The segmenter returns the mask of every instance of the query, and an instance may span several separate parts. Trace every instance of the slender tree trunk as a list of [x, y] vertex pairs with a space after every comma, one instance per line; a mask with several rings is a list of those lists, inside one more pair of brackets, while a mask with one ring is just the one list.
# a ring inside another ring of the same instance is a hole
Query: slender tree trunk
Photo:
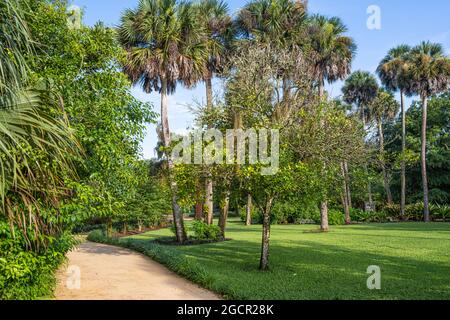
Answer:
[[263, 221], [262, 242], [260, 262], [260, 270], [264, 270], [263, 271], [268, 269], [269, 259], [269, 253], [270, 231], [270, 213], [273, 199], [269, 199], [263, 211]]
[[321, 231], [325, 231], [323, 232], [329, 231], [328, 214], [328, 203], [325, 199], [325, 201], [322, 201], [320, 205], [321, 223], [321, 228], [320, 226]]
[[346, 186], [347, 200], [349, 208], [352, 208], [352, 202], [350, 185], [350, 181], [349, 174], [348, 165], [347, 161], [344, 161], [345, 178]]
[[[368, 198], [368, 202], [371, 209], [372, 209], [373, 206], [372, 193], [370, 179], [367, 184]], [[361, 114], [363, 124], [364, 132], [366, 129], [366, 121], [364, 108], [365, 108], [364, 106], [360, 106]], [[367, 176], [369, 176], [368, 164], [366, 162], [364, 165], [364, 169]], [[364, 143], [366, 139], [365, 139], [366, 137], [364, 135]]]
[[213, 203], [213, 186], [211, 177], [209, 173], [205, 184], [206, 201], [205, 201], [207, 212], [206, 219], [206, 223], [210, 225], [213, 224], [213, 217], [214, 211], [213, 213], [214, 208]]
[[180, 206], [178, 204], [177, 191], [177, 184], [173, 176], [174, 165], [171, 153], [168, 150], [171, 141], [170, 137], [170, 133], [168, 117], [168, 104], [167, 83], [167, 79], [161, 79], [161, 120], [164, 144], [165, 148], [165, 152], [167, 160], [169, 173], [169, 181], [171, 190], [172, 200], [173, 217], [176, 231], [177, 242], [184, 243], [187, 237], [184, 225], [183, 216]]
[[[207, 175], [205, 185], [205, 204], [208, 210], [207, 215], [206, 222], [211, 225], [213, 222], [213, 212], [214, 208], [213, 199], [213, 182], [211, 174], [208, 167], [207, 170]], [[212, 79], [212, 75], [210, 71], [208, 76], [205, 80], [206, 91], [207, 105], [207, 110], [210, 111], [213, 107], [213, 100]], [[212, 125], [208, 124], [208, 129], [210, 129]]]
[[[329, 230], [328, 219], [328, 202], [329, 201], [325, 200], [320, 204], [321, 222], [321, 230], [323, 231], [327, 231]], [[321, 103], [324, 98], [324, 81], [323, 77], [320, 77], [319, 84], [319, 97]], [[326, 165], [327, 164], [323, 163], [324, 171], [326, 170]]]
[[391, 190], [390, 189], [389, 182], [389, 178], [387, 174], [385, 163], [384, 154], [385, 156], [384, 147], [384, 134], [383, 130], [382, 121], [383, 120], [379, 119], [378, 122], [379, 140], [380, 146], [381, 163], [382, 171], [384, 182], [384, 186], [386, 194], [388, 204], [392, 204], [393, 203]]
[[341, 199], [342, 197], [342, 202], [344, 210], [345, 218], [345, 222], [347, 225], [351, 223], [350, 213], [349, 204], [347, 196], [347, 184], [345, 176], [345, 166], [343, 162], [341, 164], [341, 171], [343, 179], [343, 187], [342, 194]]
[[406, 195], [406, 166], [404, 158], [406, 150], [406, 114], [404, 100], [404, 93], [402, 89], [400, 93], [401, 97], [401, 102], [402, 124], [402, 149], [401, 172], [401, 195], [400, 204], [401, 216], [403, 219], [405, 215]]
[[231, 192], [227, 191], [224, 196], [224, 199], [221, 210], [221, 213], [219, 217], [219, 224], [218, 222], [221, 231], [222, 237], [225, 238], [225, 232], [226, 226], [229, 210], [230, 197], [230, 193]]
[[108, 218], [108, 219], [106, 223], [106, 235], [107, 237], [111, 237], [112, 235], [112, 222], [111, 218]]
[[247, 197], [246, 214], [246, 226], [250, 226], [252, 223], [252, 198], [250, 194], [248, 194]]
[[421, 156], [422, 178], [423, 187], [424, 209], [424, 222], [430, 222], [429, 210], [428, 187], [427, 175], [426, 160], [426, 142], [427, 120], [427, 115], [428, 99], [426, 95], [423, 95], [422, 98], [423, 118], [422, 116], [421, 145]]

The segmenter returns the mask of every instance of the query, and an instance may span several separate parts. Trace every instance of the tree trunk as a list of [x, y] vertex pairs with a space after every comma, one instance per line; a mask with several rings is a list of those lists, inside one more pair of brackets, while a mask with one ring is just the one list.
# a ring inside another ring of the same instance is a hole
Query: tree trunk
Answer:
[[320, 226], [321, 231], [325, 231], [323, 232], [329, 231], [328, 214], [328, 203], [325, 199], [320, 205], [321, 223], [321, 228]]
[[427, 174], [426, 161], [426, 142], [427, 120], [427, 108], [428, 100], [426, 95], [423, 95], [422, 98], [423, 118], [422, 116], [421, 145], [421, 156], [422, 178], [423, 188], [424, 210], [424, 222], [430, 222], [429, 211], [428, 188]]
[[168, 167], [169, 175], [169, 181], [171, 190], [172, 202], [173, 216], [176, 233], [177, 243], [184, 243], [187, 237], [184, 225], [183, 216], [180, 206], [178, 205], [177, 190], [177, 184], [173, 177], [174, 165], [171, 153], [168, 150], [171, 141], [168, 117], [168, 104], [167, 83], [167, 79], [161, 79], [161, 120], [164, 144]]
[[[371, 188], [371, 184], [369, 179], [367, 186], [368, 196], [368, 202], [371, 209], [373, 206], [372, 193]], [[364, 132], [366, 129], [366, 121], [364, 108], [365, 108], [364, 106], [360, 106], [362, 122], [363, 124]], [[364, 169], [367, 176], [369, 176], [368, 164], [366, 162], [364, 165]], [[364, 144], [366, 139], [366, 138], [364, 135]]]
[[343, 162], [341, 164], [341, 171], [343, 178], [343, 187], [342, 194], [341, 199], [342, 197], [342, 202], [344, 210], [345, 218], [345, 222], [346, 224], [350, 224], [351, 222], [350, 214], [349, 203], [347, 196], [347, 184], [345, 176], [345, 166]]
[[384, 182], [384, 186], [387, 198], [387, 202], [388, 204], [392, 204], [393, 203], [391, 190], [390, 189], [389, 182], [389, 178], [387, 174], [385, 163], [384, 154], [385, 156], [384, 147], [384, 133], [383, 131], [382, 120], [378, 118], [379, 143], [380, 144], [379, 149], [380, 147], [381, 163], [382, 171]]
[[213, 213], [214, 208], [213, 201], [213, 189], [212, 180], [210, 176], [208, 174], [208, 178], [206, 179], [205, 188], [206, 197], [205, 203], [207, 212], [206, 217], [206, 223], [209, 225], [213, 224], [213, 217], [214, 211]]
[[262, 242], [260, 264], [259, 268], [264, 271], [268, 269], [269, 257], [269, 252], [270, 230], [270, 214], [272, 202], [274, 200], [270, 199], [269, 199], [263, 211], [263, 221]]
[[247, 197], [246, 214], [246, 226], [250, 226], [252, 223], [252, 198], [250, 194], [248, 194]]
[[203, 202], [199, 201], [197, 201], [195, 205], [195, 220], [203, 220]]
[[347, 161], [344, 161], [344, 165], [345, 175], [346, 186], [347, 200], [349, 208], [352, 208], [352, 202], [350, 185], [350, 181], [349, 174], [348, 165]]
[[[208, 210], [206, 220], [207, 224], [211, 225], [213, 222], [213, 212], [214, 208], [213, 199], [213, 183], [211, 173], [209, 172], [209, 168], [207, 168], [207, 174], [205, 186], [205, 204]], [[212, 80], [212, 75], [210, 71], [205, 81], [206, 90], [207, 106], [207, 110], [210, 111], [213, 107], [213, 103]], [[208, 124], [208, 129], [210, 129], [212, 125]]]
[[108, 218], [107, 222], [106, 223], [106, 236], [108, 237], [112, 237], [112, 222], [111, 218]]
[[228, 215], [229, 211], [230, 193], [231, 192], [227, 191], [224, 196], [224, 199], [221, 210], [221, 213], [219, 217], [219, 225], [221, 232], [223, 238], [225, 238], [225, 232]]
[[400, 205], [401, 217], [403, 218], [405, 214], [406, 196], [406, 166], [404, 158], [406, 150], [406, 114], [404, 102], [404, 93], [402, 89], [400, 93], [401, 97], [401, 102], [402, 124], [402, 149], [401, 172], [401, 194]]

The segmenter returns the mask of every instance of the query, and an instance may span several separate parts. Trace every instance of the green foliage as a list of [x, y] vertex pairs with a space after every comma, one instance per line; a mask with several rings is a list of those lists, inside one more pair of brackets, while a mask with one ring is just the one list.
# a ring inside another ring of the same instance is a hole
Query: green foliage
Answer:
[[194, 233], [193, 238], [197, 240], [212, 240], [216, 241], [220, 239], [221, 237], [221, 232], [220, 228], [216, 225], [209, 225], [202, 221], [197, 220], [192, 223], [191, 228], [192, 232]]
[[[17, 228], [15, 231], [15, 238], [13, 238], [9, 225], [4, 220], [0, 220], [0, 300], [5, 299], [37, 299], [51, 296], [55, 283], [54, 274], [56, 270], [65, 259], [65, 254], [76, 244], [73, 238], [69, 233], [64, 233], [57, 236], [46, 236], [46, 241], [49, 245], [35, 250], [29, 250], [27, 240]], [[34, 232], [29, 230], [30, 235]]]
[[345, 223], [345, 218], [343, 212], [339, 210], [333, 209], [329, 209], [328, 212], [328, 219], [329, 225], [344, 225]]

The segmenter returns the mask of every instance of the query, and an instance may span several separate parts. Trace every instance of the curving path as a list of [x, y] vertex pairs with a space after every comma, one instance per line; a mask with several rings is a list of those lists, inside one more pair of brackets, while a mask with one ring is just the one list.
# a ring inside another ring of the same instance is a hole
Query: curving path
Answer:
[[192, 283], [170, 271], [160, 264], [143, 255], [124, 248], [89, 242], [83, 242], [75, 251], [68, 253], [68, 263], [59, 271], [57, 276], [58, 282], [55, 294], [56, 299], [63, 300], [185, 300], [215, 300], [220, 299], [217, 295]]

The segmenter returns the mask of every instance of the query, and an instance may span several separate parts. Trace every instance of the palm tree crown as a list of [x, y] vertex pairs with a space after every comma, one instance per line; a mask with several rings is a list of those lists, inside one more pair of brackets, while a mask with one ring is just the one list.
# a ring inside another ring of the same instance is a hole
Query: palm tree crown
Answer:
[[416, 93], [425, 97], [447, 90], [450, 83], [450, 59], [445, 56], [442, 45], [429, 42], [422, 42], [421, 44], [413, 48], [409, 57], [406, 68], [406, 76], [411, 80], [411, 90]]
[[343, 98], [346, 103], [352, 104], [356, 104], [360, 110], [363, 120], [366, 121], [369, 114], [367, 111], [369, 111], [370, 104], [376, 97], [379, 87], [375, 77], [371, 73], [363, 71], [356, 71], [347, 79], [344, 86], [342, 90], [344, 95]]
[[396, 47], [390, 50], [387, 55], [383, 58], [379, 65], [377, 69], [377, 73], [380, 79], [383, 84], [387, 89], [395, 91], [400, 90], [407, 93], [409, 92], [409, 82], [407, 78], [405, 73], [406, 69], [406, 64], [409, 57], [411, 51], [411, 47], [403, 44]]
[[206, 52], [205, 44], [202, 40], [206, 32], [197, 16], [192, 4], [186, 3], [177, 4], [176, 0], [141, 0], [136, 10], [127, 9], [122, 17], [118, 32], [119, 41], [128, 52], [128, 56], [124, 65], [124, 71], [134, 84], [140, 84], [147, 93], [153, 90], [161, 91], [161, 80], [167, 81], [167, 89], [170, 94], [175, 91], [178, 81], [189, 87], [195, 85], [203, 76], [206, 57]]
[[335, 17], [329, 18], [320, 15], [316, 15], [312, 17], [308, 27], [308, 33], [310, 37], [309, 45], [312, 52], [311, 56], [314, 78], [322, 82], [326, 79], [329, 83], [339, 80], [343, 80], [351, 73], [351, 63], [356, 50], [356, 46], [352, 38], [344, 35], [347, 31], [346, 27], [339, 18]]
[[254, 0], [249, 3], [240, 11], [236, 20], [237, 28], [241, 35], [247, 38], [256, 39], [263, 42], [275, 42], [285, 44], [297, 38], [304, 24], [306, 13], [307, 1], [279, 0]]

